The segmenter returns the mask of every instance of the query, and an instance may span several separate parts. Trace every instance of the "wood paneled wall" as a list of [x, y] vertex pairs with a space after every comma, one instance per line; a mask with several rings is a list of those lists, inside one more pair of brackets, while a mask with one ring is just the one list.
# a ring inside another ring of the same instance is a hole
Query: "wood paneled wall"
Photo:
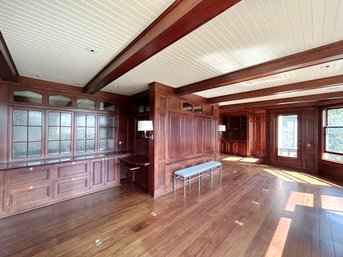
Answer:
[[219, 106], [211, 106], [202, 102], [203, 110], [202, 114], [186, 111], [182, 111], [182, 102], [199, 103], [198, 99], [185, 99], [175, 96], [173, 89], [158, 83], [154, 83], [150, 85], [150, 102], [151, 110], [150, 117], [154, 122], [154, 140], [150, 146], [150, 159], [152, 164], [150, 172], [150, 191], [154, 197], [164, 194], [172, 190], [172, 175], [175, 170], [188, 166], [191, 166], [203, 162], [217, 159], [219, 154], [218, 143], [218, 134], [217, 130], [219, 114]]

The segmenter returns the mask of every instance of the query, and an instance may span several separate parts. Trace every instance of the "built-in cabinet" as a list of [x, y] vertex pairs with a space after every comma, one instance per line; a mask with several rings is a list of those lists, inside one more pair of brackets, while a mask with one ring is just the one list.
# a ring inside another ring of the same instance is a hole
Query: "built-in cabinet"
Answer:
[[[120, 168], [119, 155], [99, 158], [91, 159], [28, 167], [11, 169], [0, 171], [0, 187], [4, 189], [0, 191], [0, 216], [8, 216], [20, 212], [33, 209], [61, 201], [119, 185], [120, 183]], [[127, 155], [120, 155], [121, 157]]]
[[228, 130], [222, 133], [221, 146], [221, 152], [229, 154], [246, 156], [250, 154], [248, 154], [248, 141], [247, 143], [248, 135], [248, 115], [241, 115], [237, 116], [224, 116], [224, 123]]

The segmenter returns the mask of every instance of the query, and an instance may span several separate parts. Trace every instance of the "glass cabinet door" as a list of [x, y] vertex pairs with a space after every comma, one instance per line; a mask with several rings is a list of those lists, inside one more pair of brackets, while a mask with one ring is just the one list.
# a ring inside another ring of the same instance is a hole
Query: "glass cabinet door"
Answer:
[[49, 112], [48, 115], [48, 155], [52, 155], [69, 154], [71, 153], [71, 141], [72, 113], [62, 112]]
[[95, 130], [95, 115], [93, 114], [77, 114], [76, 117], [76, 152], [80, 153], [85, 152], [94, 152], [95, 150], [95, 135], [96, 131]]

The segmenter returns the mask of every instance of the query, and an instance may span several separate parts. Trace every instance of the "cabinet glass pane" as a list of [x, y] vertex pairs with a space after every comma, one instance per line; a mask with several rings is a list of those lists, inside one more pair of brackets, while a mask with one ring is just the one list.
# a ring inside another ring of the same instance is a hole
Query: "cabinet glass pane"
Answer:
[[70, 141], [61, 141], [60, 150], [62, 155], [63, 154], [67, 154], [71, 152], [71, 145]]
[[100, 128], [99, 131], [99, 138], [102, 139], [106, 138], [106, 133], [107, 129], [105, 128]]
[[114, 136], [114, 129], [112, 128], [108, 128], [107, 131], [107, 136], [105, 137], [110, 138], [112, 138], [113, 140]]
[[27, 157], [27, 147], [26, 143], [13, 143], [13, 145], [12, 154], [13, 158], [23, 158]]
[[114, 127], [115, 125], [115, 118], [113, 117], [107, 117], [107, 126]]
[[72, 118], [70, 117], [72, 117], [71, 113], [61, 113], [61, 126], [71, 126], [71, 122]]
[[105, 116], [100, 116], [99, 121], [99, 126], [107, 126], [107, 117]]
[[17, 126], [13, 126], [13, 142], [20, 142], [27, 141], [27, 127]]
[[87, 140], [86, 143], [86, 147], [87, 151], [94, 151], [95, 149], [95, 144], [94, 140]]
[[93, 128], [87, 128], [87, 134], [86, 135], [87, 139], [94, 139], [95, 137], [95, 129]]
[[85, 152], [85, 141], [83, 140], [77, 140], [77, 146], [76, 144], [77, 152]]
[[59, 141], [51, 141], [49, 142], [48, 143], [48, 154], [51, 155], [58, 155], [59, 153]]
[[107, 142], [107, 149], [109, 150], [113, 150], [114, 148], [114, 140], [112, 139], [108, 139]]
[[83, 139], [87, 138], [85, 136], [85, 130], [86, 132], [85, 128], [81, 127], [82, 128], [77, 128], [76, 133], [77, 131], [77, 136], [76, 134], [77, 139]]
[[59, 132], [59, 127], [49, 127], [48, 135], [49, 133], [48, 138], [50, 140], [59, 140], [60, 134], [59, 136], [60, 130]]
[[34, 126], [41, 126], [42, 123], [41, 118], [42, 115], [40, 111], [29, 111], [29, 125]]
[[71, 138], [71, 128], [69, 127], [61, 127], [61, 140], [70, 140]]
[[102, 139], [100, 140], [99, 141], [99, 150], [106, 150], [106, 139]]
[[86, 124], [86, 116], [84, 115], [77, 115], [77, 124], [75, 125], [80, 126], [85, 126]]
[[29, 140], [27, 141], [41, 141], [41, 127], [29, 127]]
[[28, 143], [28, 157], [36, 157], [41, 156], [42, 151], [41, 150], [41, 142], [31, 142], [33, 143]]
[[27, 125], [27, 111], [19, 110], [14, 110], [13, 112], [13, 116], [12, 121], [13, 125]]
[[78, 108], [91, 109], [95, 109], [95, 102], [88, 99], [78, 99], [77, 102], [77, 106]]
[[72, 106], [72, 103], [71, 98], [65, 97], [66, 96], [56, 95], [51, 95], [53, 96], [49, 96], [49, 105], [60, 106], [69, 107], [67, 106]]
[[60, 124], [60, 113], [56, 112], [49, 112], [48, 122], [49, 126], [59, 126]]
[[42, 95], [29, 91], [14, 91], [13, 94], [13, 100], [16, 102], [21, 102], [32, 103], [41, 104], [42, 102]]
[[87, 115], [87, 126], [90, 127], [94, 127], [95, 125], [95, 116], [93, 115]]
[[115, 105], [111, 103], [107, 102], [101, 102], [100, 105], [100, 110], [115, 111]]

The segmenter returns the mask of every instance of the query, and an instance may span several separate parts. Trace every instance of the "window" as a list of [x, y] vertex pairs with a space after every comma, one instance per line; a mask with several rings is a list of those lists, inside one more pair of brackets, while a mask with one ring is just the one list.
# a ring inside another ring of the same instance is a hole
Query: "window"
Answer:
[[69, 154], [71, 153], [71, 137], [72, 117], [72, 113], [56, 112], [49, 112], [48, 117], [48, 155], [52, 155]]
[[99, 150], [103, 151], [104, 150], [114, 150], [114, 143], [115, 125], [115, 121], [114, 117], [113, 117], [101, 115], [99, 117]]
[[298, 116], [296, 115], [279, 115], [278, 118], [278, 156], [282, 156], [286, 157], [297, 158], [297, 154], [298, 146], [297, 148], [298, 136]]
[[21, 110], [17, 109], [12, 112], [12, 159], [21, 158], [34, 157], [38, 157], [42, 155], [42, 112], [34, 110]]
[[42, 95], [29, 91], [14, 91], [13, 94], [13, 100], [16, 102], [20, 102], [38, 104], [42, 104]]
[[94, 152], [95, 150], [95, 115], [93, 114], [77, 114], [76, 117], [76, 151], [77, 153], [88, 152]]
[[105, 102], [100, 102], [100, 104], [99, 109], [102, 110], [111, 111], [115, 111], [115, 105], [113, 103]]
[[332, 109], [328, 109], [323, 112], [323, 116], [324, 138], [325, 136], [324, 145], [324, 158], [326, 159], [343, 162], [343, 108], [334, 108]]

